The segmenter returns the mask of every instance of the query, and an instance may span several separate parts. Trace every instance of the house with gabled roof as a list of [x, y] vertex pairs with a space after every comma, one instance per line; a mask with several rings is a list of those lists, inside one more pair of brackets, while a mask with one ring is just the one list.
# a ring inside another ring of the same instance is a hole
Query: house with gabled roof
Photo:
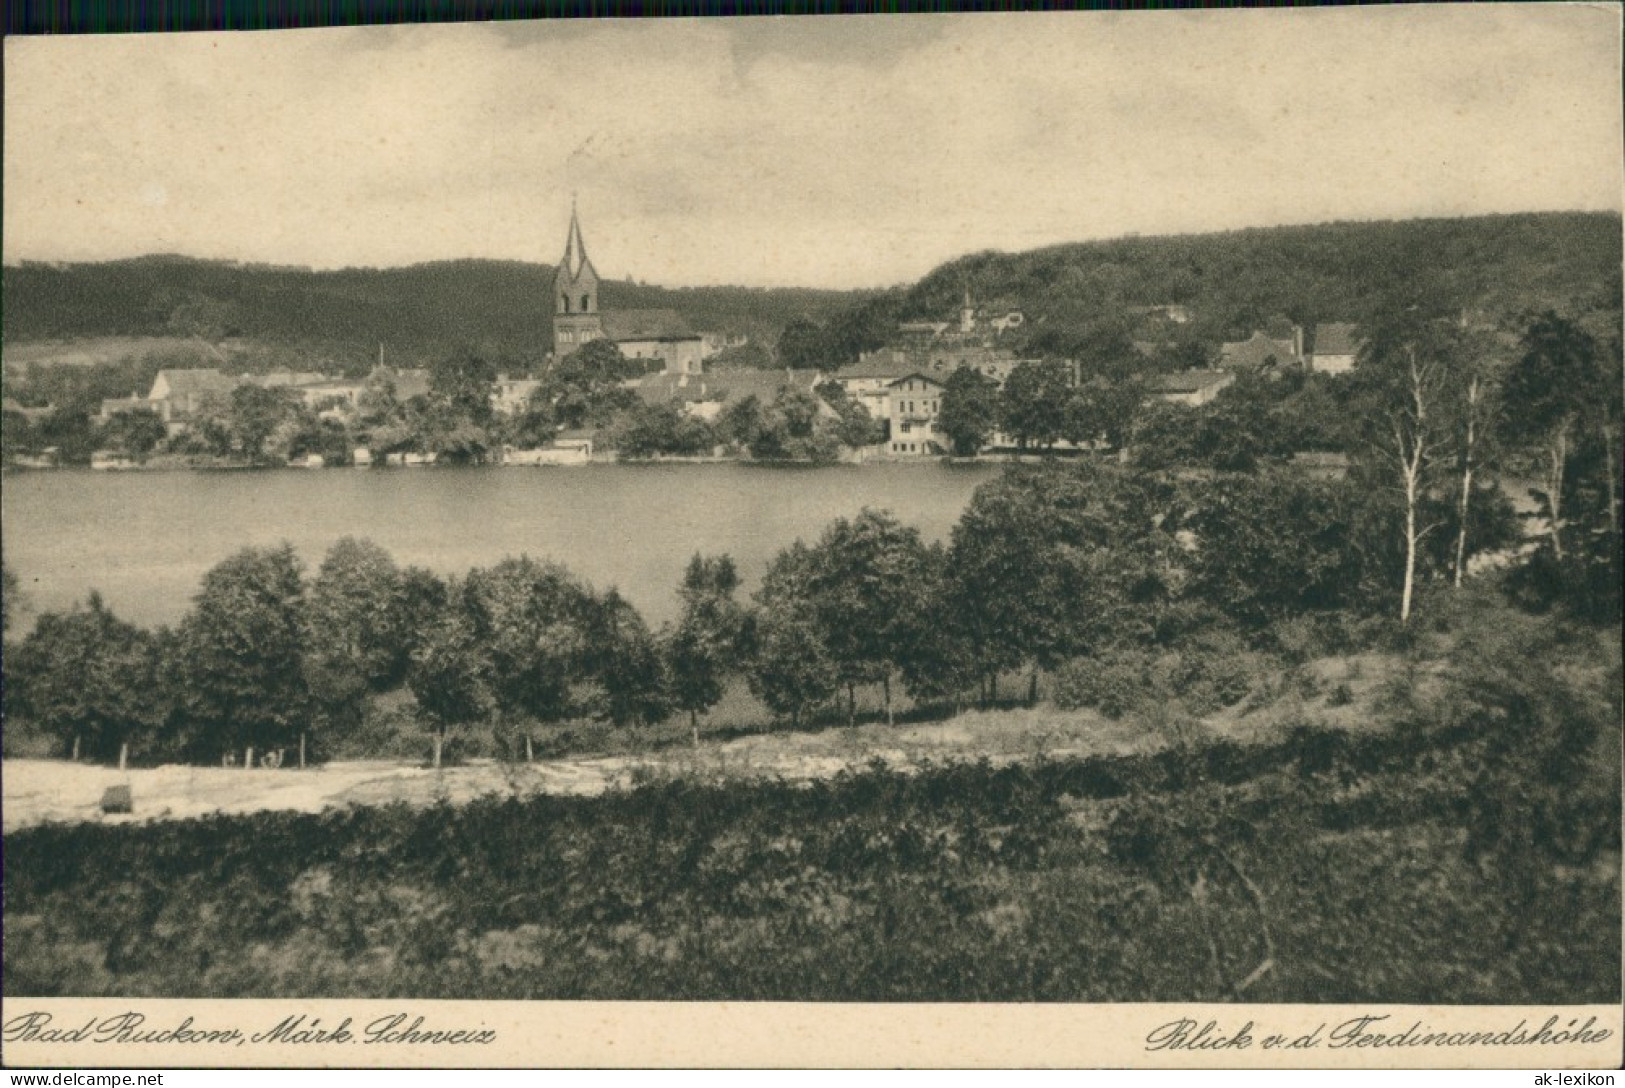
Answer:
[[166, 424], [177, 424], [197, 413], [207, 402], [225, 400], [241, 381], [226, 375], [216, 368], [196, 368], [192, 369], [164, 369], [159, 371], [146, 399]]
[[889, 436], [887, 440], [887, 452], [901, 456], [939, 455], [947, 451], [950, 443], [938, 426], [944, 382], [917, 369], [887, 383]]
[[1315, 328], [1314, 346], [1310, 358], [1310, 369], [1316, 372], [1332, 374], [1346, 373], [1354, 369], [1363, 342], [1356, 336], [1356, 327], [1353, 323], [1341, 322], [1319, 323]]
[[1246, 341], [1226, 342], [1220, 348], [1219, 368], [1236, 372], [1277, 373], [1289, 367], [1300, 365], [1303, 359], [1302, 329], [1294, 325], [1292, 338], [1288, 339], [1272, 338], [1262, 332], [1256, 331]]
[[887, 419], [890, 415], [890, 386], [893, 381], [923, 370], [905, 353], [883, 349], [875, 352], [865, 353], [857, 365], [836, 373], [830, 378], [840, 385], [846, 395], [864, 407], [873, 419]]

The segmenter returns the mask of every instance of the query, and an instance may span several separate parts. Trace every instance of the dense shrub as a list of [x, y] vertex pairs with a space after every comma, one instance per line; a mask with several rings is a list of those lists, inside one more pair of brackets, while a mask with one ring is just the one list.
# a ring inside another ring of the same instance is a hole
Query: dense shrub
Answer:
[[[951, 765], [903, 775], [880, 767], [811, 784], [663, 782], [598, 798], [486, 798], [459, 807], [354, 809], [315, 816], [278, 813], [121, 827], [47, 826], [9, 833], [3, 858], [7, 919], [3, 980], [7, 996], [69, 994], [617, 999], [1183, 1001], [1243, 997], [1264, 1001], [1568, 1003], [1619, 999], [1618, 869], [1562, 870], [1537, 849], [1527, 863], [1563, 912], [1518, 910], [1463, 852], [1462, 782], [1480, 754], [1471, 738], [1406, 731], [1358, 736], [1304, 729], [1273, 746], [1180, 740], [1154, 755], [1007, 766]], [[1255, 974], [1268, 948], [1274, 967]]]
[[1152, 658], [1143, 651], [1121, 650], [1090, 657], [1075, 658], [1063, 665], [1056, 675], [1052, 699], [1063, 709], [1093, 708], [1110, 718], [1120, 718], [1153, 694], [1154, 683], [1149, 670]]
[[1178, 649], [1159, 652], [1128, 648], [1111, 650], [1092, 657], [1074, 658], [1057, 671], [1053, 699], [1060, 708], [1092, 707], [1113, 720], [1147, 705], [1177, 700], [1192, 714], [1207, 715], [1239, 702], [1252, 690], [1266, 663], [1258, 654], [1247, 651], [1241, 640], [1229, 632], [1202, 632]]

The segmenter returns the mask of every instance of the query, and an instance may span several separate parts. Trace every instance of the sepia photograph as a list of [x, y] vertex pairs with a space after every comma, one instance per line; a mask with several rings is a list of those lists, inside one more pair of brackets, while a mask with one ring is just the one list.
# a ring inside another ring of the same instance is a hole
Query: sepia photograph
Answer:
[[[1622, 193], [1621, 6], [1520, 5], [535, 20], [218, 32], [10, 35], [3, 44], [3, 1042], [7, 1065], [1410, 1065], [1617, 1066], [1621, 1059]], [[827, 1015], [818, 1039], [789, 1025]]]

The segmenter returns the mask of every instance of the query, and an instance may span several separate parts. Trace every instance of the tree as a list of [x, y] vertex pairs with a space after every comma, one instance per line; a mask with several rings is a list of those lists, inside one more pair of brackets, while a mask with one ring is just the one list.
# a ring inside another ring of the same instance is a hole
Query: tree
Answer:
[[[371, 541], [345, 537], [331, 547], [309, 587], [304, 613], [306, 677], [315, 708], [328, 731], [358, 726], [367, 693], [394, 687], [404, 679], [416, 636], [409, 624], [401, 574], [387, 552]], [[306, 752], [301, 744], [301, 766]]]
[[1184, 550], [1176, 540], [1181, 505], [1172, 485], [1158, 477], [1090, 461], [1067, 465], [1017, 466], [977, 490], [953, 532], [947, 563], [948, 611], [969, 642], [983, 680], [984, 698], [996, 698], [999, 672], [1026, 662], [1036, 686], [1037, 670], [1117, 642], [1137, 643], [1155, 639], [1180, 581]]
[[454, 415], [479, 427], [491, 424], [493, 413], [491, 400], [496, 378], [494, 368], [480, 356], [465, 352], [440, 358], [429, 366], [428, 380], [430, 396], [444, 402]]
[[432, 767], [441, 768], [447, 733], [450, 729], [486, 719], [492, 709], [491, 662], [468, 614], [458, 608], [449, 611], [427, 630], [413, 653], [407, 682], [420, 708], [434, 726]]
[[777, 344], [777, 357], [780, 365], [796, 369], [818, 369], [827, 365], [830, 352], [826, 343], [823, 329], [807, 318], [796, 318], [788, 323], [781, 332]]
[[1483, 451], [1493, 438], [1493, 429], [1500, 411], [1500, 384], [1504, 368], [1498, 355], [1496, 338], [1484, 332], [1463, 334], [1453, 372], [1454, 381], [1452, 418], [1461, 484], [1456, 512], [1456, 543], [1452, 566], [1452, 581], [1457, 590], [1463, 585], [1468, 559], [1469, 529], [1472, 522], [1475, 479], [1483, 461]]
[[304, 668], [304, 627], [301, 565], [290, 544], [275, 547], [243, 549], [206, 572], [192, 611], [181, 623], [179, 673], [181, 711], [191, 731], [190, 748], [216, 752], [246, 748], [245, 767], [252, 765], [255, 751], [264, 752], [286, 745], [302, 733], [308, 720], [309, 694]]
[[536, 388], [526, 400], [521, 409], [508, 420], [506, 439], [519, 449], [536, 449], [547, 445], [557, 436], [559, 425], [553, 407], [552, 395], [544, 384]]
[[355, 443], [354, 437], [344, 423], [337, 419], [318, 416], [307, 410], [300, 414], [297, 428], [290, 438], [287, 449], [289, 458], [299, 458], [309, 455], [320, 456], [327, 467], [350, 464]]
[[804, 713], [832, 699], [837, 689], [838, 677], [825, 649], [815, 622], [804, 607], [788, 603], [782, 606], [763, 609], [757, 628], [757, 647], [748, 676], [750, 688], [776, 716], [788, 719], [791, 729], [799, 729]]
[[1401, 623], [1410, 622], [1423, 540], [1443, 523], [1422, 517], [1434, 483], [1437, 464], [1446, 447], [1448, 424], [1444, 413], [1454, 347], [1449, 329], [1437, 322], [1422, 322], [1409, 315], [1378, 329], [1367, 347], [1357, 372], [1365, 406], [1368, 448], [1395, 484], [1403, 505], [1403, 571], [1399, 610]]
[[704, 420], [687, 414], [671, 403], [638, 406], [622, 423], [616, 441], [618, 451], [623, 458], [637, 459], [663, 455], [692, 456], [704, 453], [713, 446], [715, 437], [710, 426]]
[[1546, 508], [1548, 537], [1554, 558], [1560, 565], [1564, 560], [1565, 483], [1578, 434], [1590, 406], [1598, 400], [1618, 400], [1619, 388], [1609, 389], [1598, 382], [1597, 347], [1595, 340], [1576, 324], [1549, 311], [1534, 319], [1523, 336], [1523, 354], [1511, 369], [1506, 382], [1507, 423], [1512, 438], [1540, 449], [1543, 459], [1542, 490], [1535, 495]]
[[807, 570], [797, 584], [840, 682], [847, 685], [849, 721], [855, 718], [855, 685], [881, 682], [888, 725], [893, 723], [891, 680], [911, 654], [918, 639], [922, 592], [933, 579], [928, 567], [932, 554], [923, 544], [917, 530], [902, 525], [889, 514], [866, 509], [855, 520], [839, 519], [830, 525], [807, 557]]
[[1354, 526], [1353, 486], [1344, 482], [1317, 482], [1289, 470], [1255, 475], [1227, 474], [1192, 489], [1188, 526], [1194, 534], [1194, 559], [1188, 592], [1236, 623], [1260, 629], [1281, 618], [1305, 613], [1357, 608], [1361, 602], [1363, 563]]
[[652, 724], [665, 716], [669, 708], [664, 693], [663, 665], [658, 645], [641, 616], [616, 590], [610, 589], [596, 601], [596, 615], [590, 629], [586, 670], [596, 681], [600, 694], [591, 709], [595, 716], [619, 726]]
[[65, 613], [48, 612], [39, 617], [33, 630], [7, 654], [8, 708], [31, 719], [42, 731], [59, 739], [75, 761], [83, 752], [124, 765], [131, 744], [151, 735], [156, 725], [153, 676], [154, 660], [148, 635], [116, 617], [94, 591], [85, 606]]
[[1065, 421], [1062, 436], [1079, 445], [1087, 445], [1103, 439], [1111, 448], [1122, 449], [1127, 447], [1134, 430], [1144, 392], [1139, 382], [1130, 379], [1118, 380], [1094, 377], [1072, 390], [1065, 404]]
[[9, 634], [11, 622], [25, 602], [20, 590], [19, 581], [14, 571], [7, 565], [0, 561], [0, 634]]
[[143, 409], [115, 414], [102, 428], [102, 439], [109, 445], [133, 457], [144, 457], [167, 437], [166, 426], [155, 412]]
[[1274, 380], [1248, 373], [1220, 392], [1213, 402], [1198, 409], [1198, 424], [1193, 439], [1193, 452], [1198, 462], [1223, 471], [1253, 472], [1261, 460], [1280, 452], [1281, 444], [1271, 411]]
[[760, 460], [831, 462], [837, 459], [841, 443], [842, 420], [828, 418], [828, 409], [820, 398], [804, 390], [787, 387], [779, 392], [773, 403], [764, 409], [754, 397], [748, 397], [726, 410], [719, 419], [718, 432], [731, 437], [749, 435], [748, 451], [753, 458]]
[[715, 426], [718, 437], [736, 447], [742, 449], [752, 448], [757, 442], [765, 424], [763, 407], [756, 395], [752, 394], [739, 399], [729, 401], [719, 414]]
[[635, 360], [627, 360], [613, 341], [600, 339], [591, 341], [560, 361], [545, 377], [543, 386], [551, 400], [554, 417], [559, 424], [568, 428], [606, 425], [617, 415], [634, 407], [637, 402], [637, 394], [620, 383], [642, 374], [641, 364]]
[[1015, 439], [1021, 449], [1035, 444], [1047, 450], [1068, 430], [1066, 406], [1070, 395], [1070, 375], [1066, 364], [1057, 361], [1027, 362], [1018, 363], [1005, 380], [1000, 399], [1001, 430]]
[[850, 448], [857, 449], [876, 444], [884, 440], [884, 424], [871, 417], [867, 408], [848, 394], [838, 381], [826, 380], [815, 388], [815, 393], [839, 415], [840, 419], [836, 427], [836, 433], [842, 445]]
[[268, 443], [280, 428], [296, 419], [299, 407], [298, 396], [290, 388], [268, 388], [253, 384], [242, 384], [232, 390], [226, 409], [225, 427], [231, 443], [251, 463], [257, 464], [266, 460]]
[[721, 699], [725, 677], [734, 669], [739, 658], [745, 615], [733, 596], [740, 581], [731, 558], [725, 555], [709, 558], [696, 554], [689, 563], [679, 592], [683, 609], [675, 627], [667, 632], [663, 641], [667, 688], [674, 706], [689, 715], [693, 745], [699, 746], [698, 718]]
[[965, 693], [986, 677], [980, 674], [976, 646], [959, 624], [948, 578], [947, 551], [939, 544], [932, 544], [924, 568], [924, 582], [917, 587], [916, 617], [908, 652], [899, 663], [903, 684], [916, 704], [950, 702], [956, 711], [962, 708]]
[[586, 686], [598, 679], [592, 668], [599, 607], [590, 590], [559, 564], [542, 563], [524, 557], [504, 559], [494, 567], [470, 571], [457, 598], [471, 625], [472, 637], [483, 649], [489, 663], [488, 683], [494, 711], [503, 717], [504, 724], [521, 728], [528, 758], [533, 754], [532, 724], [555, 724], [593, 711], [594, 694]]
[[36, 453], [41, 447], [36, 431], [29, 417], [20, 411], [6, 407], [0, 415], [0, 461], [9, 465], [17, 457]]
[[997, 381], [967, 367], [959, 367], [945, 381], [937, 424], [949, 439], [956, 456], [973, 456], [980, 452], [997, 426], [999, 418], [999, 394]]
[[1203, 414], [1201, 409], [1183, 404], [1155, 401], [1146, 405], [1139, 421], [1131, 451], [1131, 464], [1143, 470], [1159, 470], [1177, 466], [1189, 466], [1205, 463], [1197, 449], [1198, 434], [1203, 424]]

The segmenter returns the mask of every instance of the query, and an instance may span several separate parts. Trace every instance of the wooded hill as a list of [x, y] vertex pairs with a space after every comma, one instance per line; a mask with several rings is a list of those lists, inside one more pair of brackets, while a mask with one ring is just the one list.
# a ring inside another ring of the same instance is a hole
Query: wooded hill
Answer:
[[[502, 361], [526, 361], [545, 352], [551, 341], [551, 266], [508, 261], [456, 260], [394, 268], [327, 271], [158, 256], [94, 264], [23, 263], [3, 269], [4, 340], [7, 344], [115, 336], [191, 336], [313, 348], [346, 366], [365, 366], [383, 343], [394, 363], [419, 362], [467, 345]], [[812, 290], [715, 287], [668, 289], [606, 279], [601, 290], [604, 309], [673, 308], [697, 330], [740, 333], [771, 344], [784, 324], [801, 315], [822, 319], [863, 296], [857, 293]]]
[[1132, 315], [1133, 308], [1175, 304], [1189, 308], [1193, 319], [1183, 336], [1212, 341], [1239, 339], [1282, 319], [1309, 328], [1324, 321], [1364, 321], [1413, 306], [1449, 312], [1466, 307], [1496, 320], [1552, 309], [1576, 316], [1619, 311], [1621, 292], [1621, 218], [1613, 213], [1544, 213], [1463, 218], [1283, 227], [1194, 236], [1138, 237], [1056, 246], [1019, 254], [979, 253], [940, 266], [897, 300], [899, 319], [946, 319], [957, 311], [967, 287], [978, 304], [1024, 309], [1027, 337], [1040, 347], [1097, 325]]
[[[953, 319], [968, 287], [978, 306], [1022, 308], [1029, 321], [1013, 346], [1057, 353], [1078, 352], [1104, 329], [1133, 333], [1137, 308], [1179, 303], [1193, 314], [1177, 337], [1212, 343], [1288, 322], [1358, 321], [1418, 304], [1447, 312], [1466, 307], [1499, 318], [1552, 309], [1617, 327], [1621, 284], [1621, 219], [1615, 213], [1541, 213], [1465, 218], [1264, 228], [1208, 235], [1141, 237], [1062, 245], [1016, 254], [983, 252], [945, 263], [910, 288], [884, 292], [718, 287], [668, 289], [610, 280], [603, 284], [604, 309], [673, 307], [696, 329], [749, 334], [759, 344], [774, 345], [784, 327], [799, 318], [820, 330], [815, 357], [796, 362], [834, 367], [886, 342], [900, 319]], [[468, 345], [510, 369], [538, 362], [549, 341], [551, 266], [487, 260], [442, 261], [401, 268], [327, 271], [156, 256], [95, 264], [57, 265], [27, 262], [3, 269], [4, 343], [114, 336], [194, 336], [309, 349], [346, 369], [365, 369], [383, 342], [393, 360], [406, 366]]]

